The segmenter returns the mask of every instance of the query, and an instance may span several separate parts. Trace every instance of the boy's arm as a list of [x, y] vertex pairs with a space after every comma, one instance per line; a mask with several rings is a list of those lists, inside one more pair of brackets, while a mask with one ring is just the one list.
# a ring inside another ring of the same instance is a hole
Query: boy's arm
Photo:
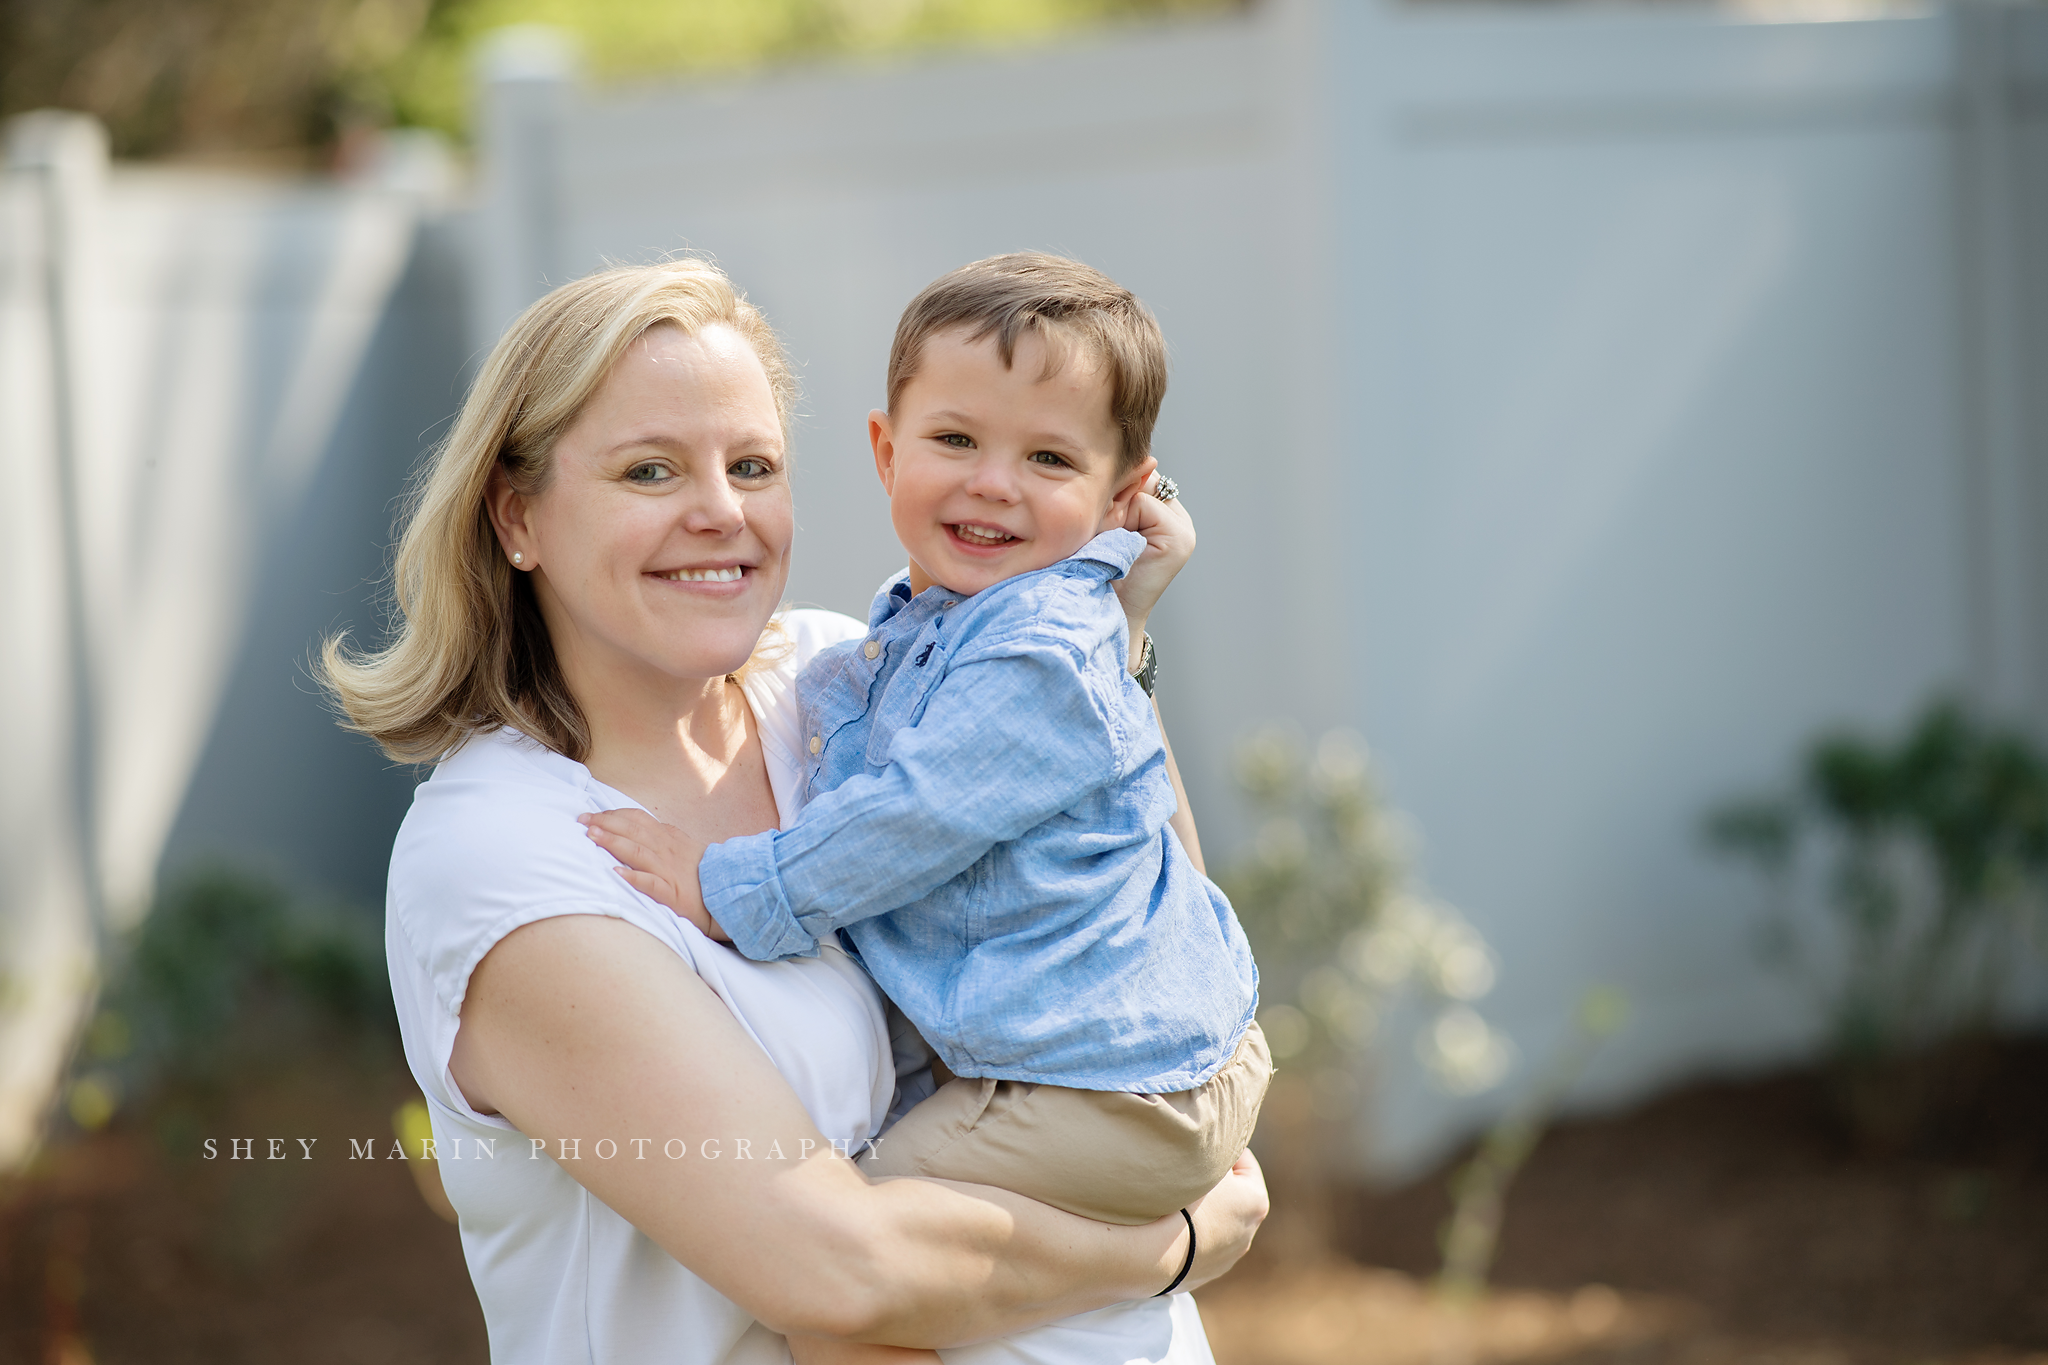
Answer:
[[[618, 870], [634, 887], [691, 921], [712, 938], [730, 942], [729, 936], [705, 908], [698, 879], [699, 863], [708, 846], [676, 827], [664, 825], [642, 812], [624, 809], [580, 818], [590, 828], [593, 837], [624, 864]], [[1166, 768], [1177, 805], [1169, 821], [1195, 871], [1206, 875], [1206, 868], [1192, 811], [1155, 698], [1152, 709], [1159, 723]]]
[[1017, 838], [1112, 780], [1119, 769], [1120, 744], [1082, 671], [1088, 661], [1068, 644], [1028, 639], [952, 668], [933, 693], [918, 724], [896, 731], [882, 772], [857, 776], [811, 801], [793, 827], [732, 840], [708, 848], [697, 870], [703, 905], [743, 953], [760, 961], [811, 952], [817, 940], [842, 927], [916, 901], [971, 866], [996, 844]]

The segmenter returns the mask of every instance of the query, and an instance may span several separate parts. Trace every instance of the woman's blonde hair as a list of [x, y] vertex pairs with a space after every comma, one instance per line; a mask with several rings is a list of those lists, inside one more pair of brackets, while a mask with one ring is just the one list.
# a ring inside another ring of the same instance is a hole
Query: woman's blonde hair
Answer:
[[779, 341], [763, 317], [715, 266], [698, 258], [681, 258], [658, 264], [607, 269], [562, 286], [527, 308], [494, 347], [466, 399], [451, 434], [426, 463], [410, 490], [392, 577], [394, 631], [383, 650], [352, 652], [342, 635], [324, 642], [317, 671], [345, 714], [347, 727], [374, 738], [394, 760], [434, 762], [473, 734], [509, 725], [574, 760], [589, 753], [589, 725], [565, 683], [529, 580], [505, 561], [486, 509], [486, 494], [493, 471], [502, 467], [512, 487], [528, 497], [545, 491], [553, 471], [552, 449], [630, 346], [651, 328], [668, 324], [691, 336], [714, 324], [729, 325], [748, 341], [766, 372], [785, 433], [795, 395], [795, 381]]

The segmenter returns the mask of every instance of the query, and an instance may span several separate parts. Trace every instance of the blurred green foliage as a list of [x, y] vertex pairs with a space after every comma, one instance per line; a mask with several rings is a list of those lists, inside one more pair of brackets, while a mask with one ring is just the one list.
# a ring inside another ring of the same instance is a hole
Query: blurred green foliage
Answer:
[[203, 1112], [234, 1086], [273, 1069], [288, 1069], [312, 1057], [354, 1056], [373, 1066], [389, 1066], [397, 1054], [397, 1034], [378, 918], [358, 909], [294, 901], [277, 885], [231, 868], [210, 866], [167, 884], [136, 935], [112, 963], [97, 1013], [85, 1032], [65, 1099], [69, 1118], [81, 1128], [98, 1129], [124, 1108]]
[[1768, 893], [1759, 954], [1801, 986], [1825, 1020], [1844, 1116], [1860, 1138], [1885, 1146], [1910, 1140], [1960, 1072], [1943, 1049], [1997, 1028], [2016, 968], [2048, 944], [2048, 762], [2028, 735], [1986, 722], [1955, 701], [1936, 701], [1892, 739], [1845, 731], [1825, 735], [1809, 746], [1790, 790], [1726, 804], [1708, 813], [1702, 830], [1710, 846], [1760, 872]]
[[1241, 9], [1247, 0], [11, 0], [0, 8], [0, 114], [50, 105], [95, 113], [110, 126], [117, 154], [131, 157], [304, 152], [331, 147], [352, 128], [412, 124], [464, 136], [469, 105], [468, 53], [482, 33], [510, 24], [543, 23], [561, 27], [579, 38], [590, 74], [600, 81], [743, 69], [770, 62], [838, 54], [875, 54], [949, 45], [1028, 42], [1101, 24]]

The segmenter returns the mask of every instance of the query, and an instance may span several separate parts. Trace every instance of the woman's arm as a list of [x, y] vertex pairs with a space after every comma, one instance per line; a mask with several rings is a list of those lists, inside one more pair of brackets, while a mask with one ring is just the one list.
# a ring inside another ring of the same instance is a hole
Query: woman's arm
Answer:
[[[998, 1189], [916, 1179], [869, 1182], [853, 1163], [833, 1154], [784, 1080], [708, 987], [677, 957], [626, 921], [579, 915], [543, 920], [512, 932], [488, 953], [471, 977], [450, 1070], [473, 1108], [503, 1115], [552, 1153], [577, 1138], [582, 1159], [562, 1162], [565, 1171], [699, 1276], [774, 1330], [924, 1346], [976, 1341], [1158, 1291], [1174, 1278], [1187, 1248], [1179, 1216], [1138, 1227], [1115, 1227], [1078, 1218]], [[1243, 1253], [1265, 1211], [1265, 1190], [1254, 1165], [1220, 1185], [1198, 1208], [1199, 1254], [1189, 1287], [1219, 1275]], [[689, 1143], [689, 1157], [665, 1160], [661, 1147], [675, 1137]], [[614, 1159], [598, 1160], [590, 1153], [602, 1137], [618, 1143]], [[724, 1161], [702, 1156], [704, 1140], [716, 1140]]]
[[[1197, 543], [1191, 516], [1179, 499], [1163, 503], [1148, 493], [1133, 497], [1125, 528], [1144, 535], [1149, 545], [1122, 580], [1115, 584], [1127, 617], [1131, 646], [1130, 669], [1135, 672], [1142, 662], [1142, 648], [1149, 615], [1176, 574], [1190, 558]], [[1197, 872], [1206, 873], [1196, 826], [1161, 717], [1160, 722], [1168, 773], [1178, 805], [1170, 822]]]
[[1159, 720], [1167, 770], [1176, 802], [1175, 810], [1169, 822], [1182, 844], [1190, 862], [1198, 873], [1207, 874], [1195, 823], [1185, 790], [1155, 697], [1153, 704], [1155, 717]]

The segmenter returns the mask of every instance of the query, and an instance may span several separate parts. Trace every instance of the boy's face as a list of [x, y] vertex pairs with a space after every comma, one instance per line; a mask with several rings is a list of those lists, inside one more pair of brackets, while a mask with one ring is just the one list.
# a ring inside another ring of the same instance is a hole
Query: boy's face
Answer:
[[930, 337], [917, 372], [902, 389], [895, 413], [871, 412], [869, 430], [880, 479], [890, 497], [892, 523], [910, 558], [911, 587], [919, 592], [936, 583], [964, 596], [1069, 557], [1100, 532], [1123, 525], [1130, 502], [1157, 464], [1151, 457], [1119, 476], [1121, 434], [1111, 415], [1107, 377], [1093, 358], [1077, 350], [1058, 373], [1043, 379], [1047, 346], [1035, 331], [1020, 336], [1010, 367], [1002, 364], [993, 335], [969, 344], [962, 328]]

